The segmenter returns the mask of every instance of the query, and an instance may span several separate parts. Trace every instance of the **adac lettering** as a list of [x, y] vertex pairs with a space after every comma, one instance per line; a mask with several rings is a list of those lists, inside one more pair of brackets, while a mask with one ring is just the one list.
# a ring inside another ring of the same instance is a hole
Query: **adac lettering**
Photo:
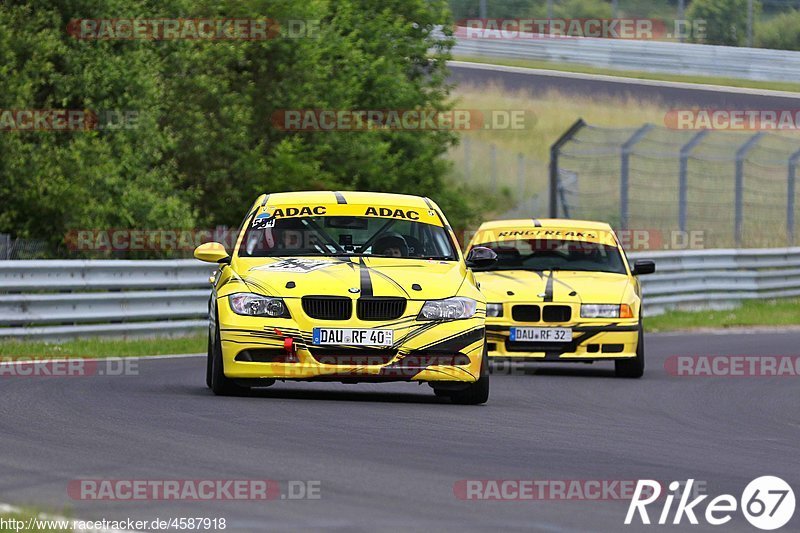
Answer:
[[405, 211], [401, 209], [394, 209], [382, 207], [378, 208], [369, 206], [366, 210], [365, 215], [370, 216], [390, 217], [395, 218], [401, 218], [411, 220], [419, 220], [419, 212], [412, 210]]
[[308, 206], [304, 206], [300, 208], [290, 207], [284, 209], [280, 208], [276, 208], [272, 214], [273, 217], [288, 217], [305, 216], [322, 215], [326, 214], [326, 206], [316, 206], [312, 207]]

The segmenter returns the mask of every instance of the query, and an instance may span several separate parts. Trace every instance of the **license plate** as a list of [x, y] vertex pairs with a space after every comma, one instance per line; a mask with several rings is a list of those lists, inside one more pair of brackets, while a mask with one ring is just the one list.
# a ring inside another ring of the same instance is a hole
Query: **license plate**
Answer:
[[511, 328], [510, 333], [510, 340], [513, 342], [568, 342], [572, 340], [572, 330], [569, 328], [547, 328], [524, 327], [520, 328]]
[[393, 343], [393, 330], [387, 329], [361, 329], [339, 328], [324, 328], [318, 327], [313, 329], [313, 345], [343, 345], [366, 346], [391, 346]]

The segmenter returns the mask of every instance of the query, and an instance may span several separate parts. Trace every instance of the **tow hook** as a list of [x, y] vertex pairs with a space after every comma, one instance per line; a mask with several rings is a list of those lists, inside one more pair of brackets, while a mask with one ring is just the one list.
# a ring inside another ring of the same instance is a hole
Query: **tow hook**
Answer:
[[286, 352], [286, 356], [285, 360], [290, 363], [299, 362], [294, 344], [294, 339], [291, 337], [286, 337], [284, 340], [284, 348]]

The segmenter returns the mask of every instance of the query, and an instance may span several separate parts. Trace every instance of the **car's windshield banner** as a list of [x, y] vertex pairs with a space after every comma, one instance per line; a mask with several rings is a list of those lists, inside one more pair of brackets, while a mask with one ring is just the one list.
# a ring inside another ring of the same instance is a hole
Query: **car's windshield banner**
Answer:
[[443, 226], [441, 219], [433, 209], [416, 207], [354, 204], [283, 204], [279, 205], [267, 205], [257, 212], [256, 218], [261, 219], [295, 218], [308, 217], [332, 216], [373, 217], [417, 222], [439, 226]]
[[589, 230], [573, 228], [529, 228], [507, 227], [479, 231], [472, 241], [483, 243], [487, 242], [541, 240], [554, 240], [579, 241], [617, 246], [617, 242], [611, 232], [599, 230]]

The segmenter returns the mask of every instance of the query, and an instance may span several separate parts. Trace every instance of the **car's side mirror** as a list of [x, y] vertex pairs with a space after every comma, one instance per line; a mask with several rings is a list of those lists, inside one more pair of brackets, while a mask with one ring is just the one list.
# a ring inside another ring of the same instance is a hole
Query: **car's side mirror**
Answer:
[[469, 268], [486, 268], [492, 266], [497, 260], [497, 254], [490, 248], [478, 246], [471, 249], [466, 258], [466, 263]]
[[650, 260], [638, 260], [634, 262], [634, 267], [631, 273], [635, 276], [649, 274], [656, 272], [656, 266], [654, 262]]
[[216, 242], [208, 242], [197, 247], [194, 252], [194, 257], [201, 261], [212, 263], [221, 263], [230, 264], [231, 258], [223, 245]]

